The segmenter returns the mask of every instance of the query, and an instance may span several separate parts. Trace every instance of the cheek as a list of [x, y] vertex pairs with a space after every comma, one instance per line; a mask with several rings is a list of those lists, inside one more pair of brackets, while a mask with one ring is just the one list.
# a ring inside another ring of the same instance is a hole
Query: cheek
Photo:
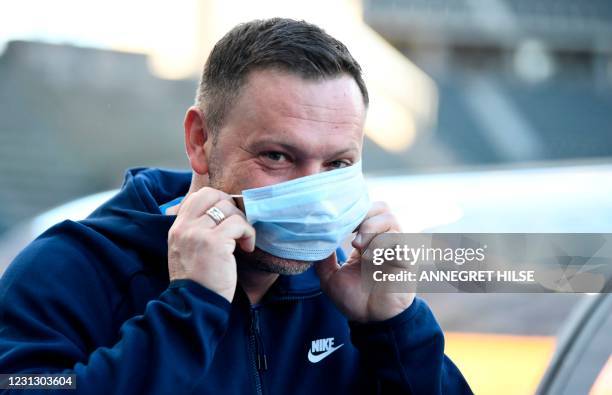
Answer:
[[256, 188], [278, 183], [284, 181], [284, 179], [279, 179], [279, 175], [275, 175], [270, 173], [269, 169], [265, 169], [254, 161], [245, 161], [234, 165], [223, 172], [224, 185], [229, 193], [236, 194], [240, 194], [243, 190]]

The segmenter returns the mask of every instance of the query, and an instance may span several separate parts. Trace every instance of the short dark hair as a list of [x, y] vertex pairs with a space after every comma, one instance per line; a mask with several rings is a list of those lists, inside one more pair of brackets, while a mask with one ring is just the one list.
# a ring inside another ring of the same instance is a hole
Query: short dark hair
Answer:
[[361, 67], [352, 56], [344, 44], [331, 36], [318, 26], [302, 21], [284, 18], [261, 19], [237, 25], [216, 43], [206, 62], [197, 92], [196, 103], [203, 111], [207, 119], [207, 126], [214, 137], [222, 126], [226, 115], [238, 95], [248, 73], [257, 69], [274, 68], [289, 72], [303, 78], [315, 80], [335, 77], [345, 74], [352, 76], [356, 82], [362, 94], [365, 107], [369, 104], [368, 92], [362, 77]]

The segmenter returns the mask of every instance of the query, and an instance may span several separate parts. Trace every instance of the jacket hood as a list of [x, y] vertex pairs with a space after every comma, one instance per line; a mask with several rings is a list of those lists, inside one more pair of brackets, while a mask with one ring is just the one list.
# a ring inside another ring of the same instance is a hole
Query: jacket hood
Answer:
[[[123, 249], [133, 251], [141, 258], [143, 265], [155, 271], [161, 270], [167, 273], [167, 242], [168, 232], [177, 215], [165, 215], [161, 213], [159, 206], [176, 198], [187, 194], [191, 181], [192, 171], [186, 171], [141, 167], [127, 170], [120, 191], [81, 222], [104, 236]], [[320, 293], [320, 285], [313, 266], [304, 273], [297, 275], [280, 275], [267, 296], [274, 297], [297, 297]]]

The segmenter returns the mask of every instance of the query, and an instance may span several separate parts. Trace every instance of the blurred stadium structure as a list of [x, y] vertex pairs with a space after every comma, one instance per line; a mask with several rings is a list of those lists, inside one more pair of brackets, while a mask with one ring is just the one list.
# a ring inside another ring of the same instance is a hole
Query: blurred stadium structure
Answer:
[[[159, 78], [161, 67], [155, 54], [143, 48], [115, 44], [93, 48], [40, 41], [10, 41], [0, 57], [0, 231], [47, 208], [73, 198], [120, 185], [124, 168], [136, 166], [186, 167], [181, 124], [185, 109], [192, 103], [199, 72], [211, 44], [236, 23], [254, 18], [277, 15], [303, 18], [318, 23], [346, 42], [365, 69], [370, 87], [377, 92], [379, 105], [370, 115], [379, 122], [368, 133], [364, 155], [366, 173], [409, 173], [469, 166], [610, 157], [612, 149], [612, 3], [601, 0], [575, 2], [568, 0], [414, 0], [314, 1], [297, 6], [295, 2], [268, 1], [256, 2], [191, 0], [193, 8], [184, 24], [193, 24], [193, 37], [185, 37], [185, 48], [173, 49], [185, 78], [177, 79]], [[157, 28], [164, 32], [163, 19]], [[179, 49], [188, 55], [178, 56]]]
[[[575, 1], [566, 0], [369, 0], [364, 3], [365, 21], [430, 75], [437, 83], [440, 96], [438, 126], [430, 141], [420, 141], [436, 145], [443, 153], [442, 157], [418, 159], [419, 166], [435, 166], [445, 162], [450, 165], [552, 160], [610, 156], [612, 148], [612, 2], [604, 0]], [[413, 151], [420, 151], [415, 145]]]

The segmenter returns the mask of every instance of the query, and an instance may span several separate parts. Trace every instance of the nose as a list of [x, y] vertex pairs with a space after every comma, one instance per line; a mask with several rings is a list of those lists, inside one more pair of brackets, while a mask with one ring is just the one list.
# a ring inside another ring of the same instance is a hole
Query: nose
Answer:
[[309, 161], [301, 164], [295, 168], [295, 171], [291, 179], [299, 178], [311, 175], [317, 174], [325, 170], [323, 164], [320, 162], [313, 161]]

